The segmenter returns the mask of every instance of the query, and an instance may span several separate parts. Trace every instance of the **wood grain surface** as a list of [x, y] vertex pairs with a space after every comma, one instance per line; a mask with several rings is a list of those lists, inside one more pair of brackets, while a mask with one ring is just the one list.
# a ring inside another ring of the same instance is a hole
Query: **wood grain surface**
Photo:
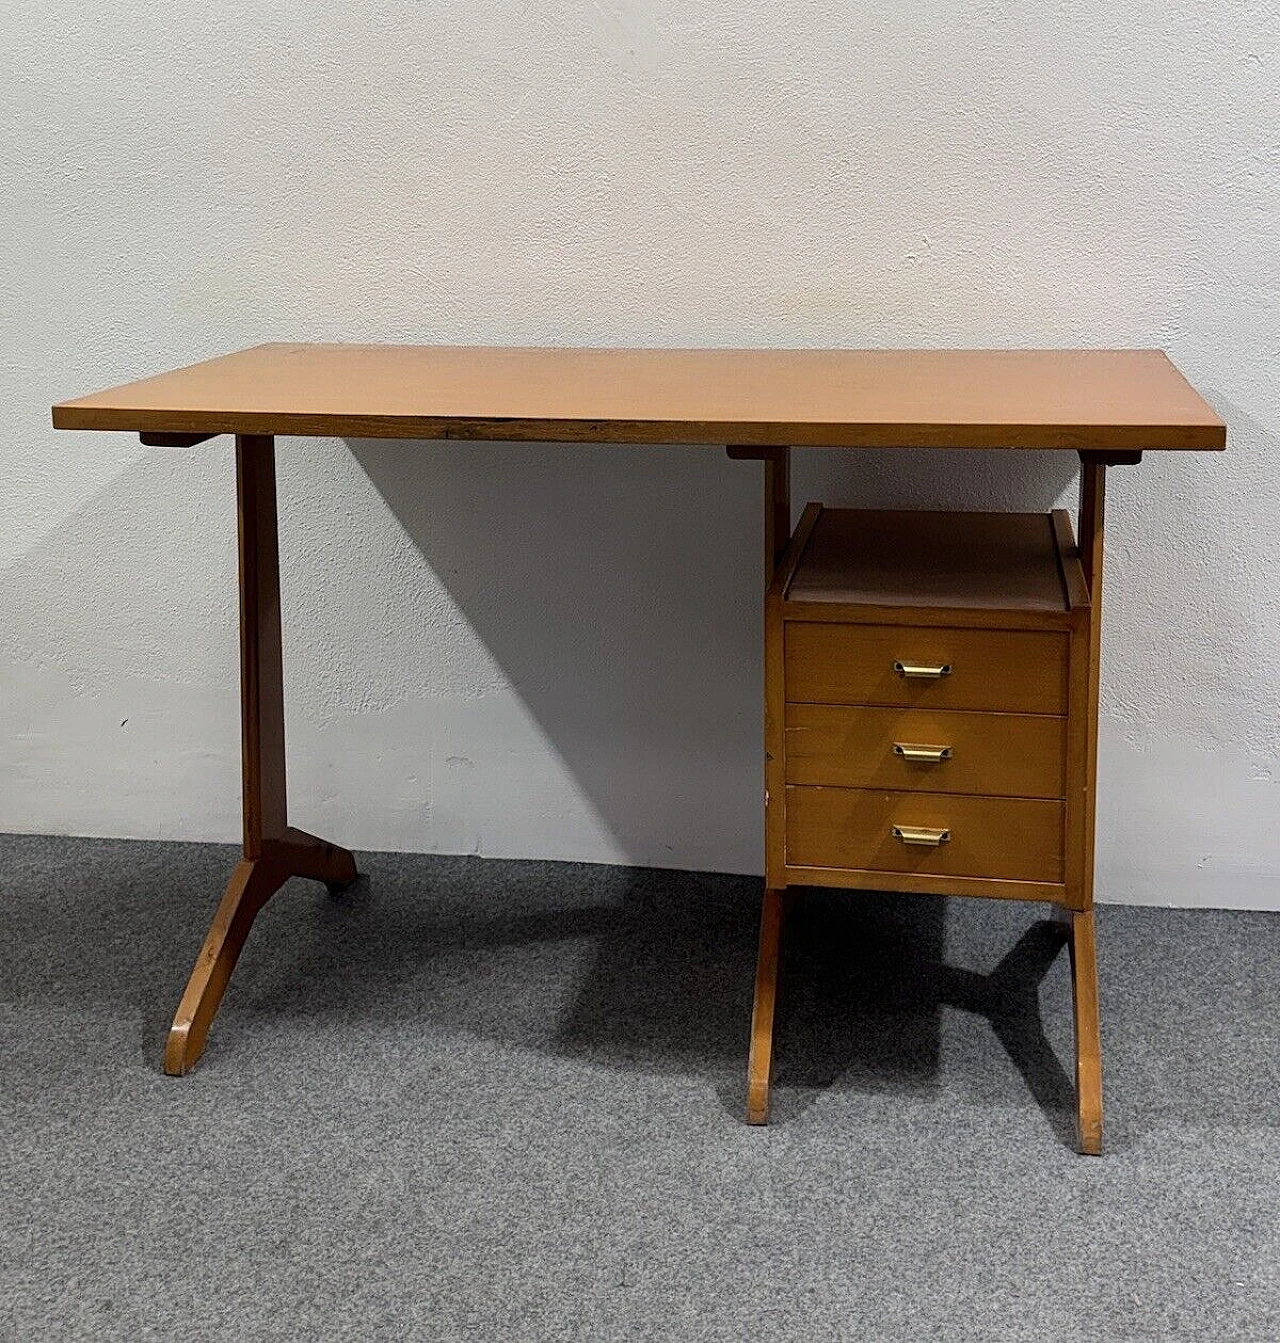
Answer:
[[[784, 632], [785, 695], [788, 702], [902, 706], [1058, 714], [1067, 710], [1068, 635], [1059, 633], [874, 625], [825, 624], [787, 621]], [[894, 671], [897, 662], [948, 666], [951, 672], [937, 679], [912, 680]]]
[[[960, 795], [787, 786], [786, 841], [788, 865], [1058, 883], [1063, 877], [1063, 804], [1052, 800], [995, 798]], [[892, 835], [892, 826], [924, 827], [948, 830], [950, 839], [934, 848], [906, 844]]]
[[[817, 704], [787, 704], [785, 711], [785, 780], [793, 784], [979, 794], [1018, 797], [1064, 798], [1067, 719], [1053, 716]], [[894, 752], [895, 744], [944, 748], [951, 754], [937, 761], [912, 760]]]
[[787, 601], [828, 602], [883, 606], [911, 605], [938, 608], [1064, 612], [1070, 609], [1057, 554], [1058, 546], [1053, 517], [1048, 514], [834, 509], [823, 508], [803, 558], [786, 591]]

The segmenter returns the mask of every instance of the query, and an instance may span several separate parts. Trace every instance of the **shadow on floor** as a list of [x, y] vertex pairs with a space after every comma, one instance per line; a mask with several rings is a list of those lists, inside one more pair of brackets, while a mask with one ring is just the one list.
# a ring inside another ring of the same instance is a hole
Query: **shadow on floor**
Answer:
[[[785, 1119], [830, 1087], [896, 1092], [936, 1090], [939, 1069], [942, 1010], [957, 1009], [986, 1019], [1061, 1142], [1074, 1147], [1074, 1087], [1045, 1035], [1039, 993], [1041, 983], [1066, 945], [1061, 926], [1045, 918], [1026, 926], [990, 973], [983, 973], [948, 963], [945, 933], [948, 904], [943, 898], [809, 890], [793, 901], [785, 936], [775, 1061], [776, 1111]], [[1009, 943], [1008, 933], [990, 945], [994, 957]]]
[[[295, 880], [260, 915], [213, 1029], [202, 1069], [230, 1066], [246, 1034], [287, 1037], [317, 1021], [351, 1028], [474, 1037], [616, 1069], [706, 1077], [729, 1115], [742, 1115], [760, 889], [756, 878], [633, 868], [383, 854], [362, 863], [367, 875], [341, 896]], [[1029, 921], [1033, 910], [993, 910], [970, 962], [996, 965], [991, 974], [962, 968], [946, 955], [946, 900], [811, 890], [792, 897], [786, 918], [776, 1056], [774, 1122], [785, 1123], [830, 1090], [929, 1093], [939, 1086], [942, 1013], [950, 1007], [987, 1019], [1061, 1141], [1072, 1142], [1072, 1086], [1044, 1033], [1037, 990], [1063, 945], [1056, 925]], [[30, 952], [9, 977], [13, 992], [114, 1014], [123, 1006], [134, 1014], [145, 1064], [158, 1067], [165, 1031], [234, 854], [221, 846], [128, 844], [116, 841], [44, 841], [60, 857], [40, 876], [55, 892], [14, 938]]]
[[[336, 1040], [369, 1041], [411, 1067], [413, 1045], [433, 1039], [445, 1050], [467, 1039], [616, 1069], [699, 1078], [733, 1117], [742, 1113], [760, 888], [756, 878], [645, 869], [376, 853], [361, 859], [367, 875], [349, 894], [334, 899], [313, 883], [293, 882], [259, 915], [199, 1067], [209, 1078], [305, 1047], [320, 1027]], [[1070, 994], [1058, 932], [1029, 905], [809, 891], [788, 915], [777, 1039], [775, 1117], [782, 1124], [833, 1090], [927, 1095], [942, 1088], [941, 1063], [968, 1050], [954, 1075], [979, 1105], [1015, 1103], [1020, 1083], [1000, 1062], [999, 1041], [1057, 1137], [1071, 1143]], [[159, 1072], [165, 1031], [236, 854], [230, 846], [0, 836], [0, 982], [4, 1003], [59, 1031], [104, 1031], [76, 1060], [122, 1067], [121, 1040], [138, 1041], [130, 1061]], [[1112, 1138], [1122, 1138], [1126, 1111], [1177, 1130], [1280, 1128], [1274, 1061], [1280, 1056], [1280, 920], [1274, 914], [1103, 906], [1099, 913], [1105, 1079]]]

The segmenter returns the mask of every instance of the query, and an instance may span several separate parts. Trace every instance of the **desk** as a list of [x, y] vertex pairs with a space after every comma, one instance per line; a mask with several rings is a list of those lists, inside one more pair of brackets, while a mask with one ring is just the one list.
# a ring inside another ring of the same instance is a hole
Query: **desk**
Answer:
[[[190, 447], [221, 434], [236, 436], [241, 652], [243, 850], [196, 962], [167, 1039], [165, 1071], [183, 1075], [196, 1062], [252, 921], [263, 904], [293, 875], [343, 885], [357, 875], [351, 853], [287, 824], [274, 438], [281, 435], [717, 445], [732, 458], [764, 462], [763, 548], [766, 585], [772, 582], [793, 531], [788, 456], [792, 447], [926, 448], [1072, 450], [1081, 456], [1080, 562], [1089, 610], [1083, 706], [1095, 748], [1104, 491], [1107, 466], [1136, 464], [1146, 450], [1221, 450], [1225, 426], [1160, 351], [1028, 351], [612, 350], [272, 344], [260, 346], [53, 406], [55, 428], [136, 432], [148, 446]], [[1087, 861], [1070, 900], [1081, 1106], [1100, 1121], [1099, 1079], [1092, 911], [1093, 790], [1096, 750], [1084, 765], [1088, 800], [1076, 820]], [[766, 899], [753, 1041], [771, 1021], [779, 910]], [[767, 1060], [752, 1059], [753, 1084], [767, 1076]]]

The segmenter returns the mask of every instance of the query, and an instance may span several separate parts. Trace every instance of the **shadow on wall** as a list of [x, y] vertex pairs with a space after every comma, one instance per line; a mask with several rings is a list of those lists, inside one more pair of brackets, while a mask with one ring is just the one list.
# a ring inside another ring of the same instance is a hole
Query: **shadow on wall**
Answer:
[[47, 529], [3, 570], [4, 614], [0, 627], [0, 726], [9, 727], [14, 748], [0, 774], [0, 807], [9, 828], [49, 834], [82, 833], [225, 839], [239, 834], [239, 755], [234, 467], [228, 439], [221, 452], [148, 451]]
[[761, 583], [759, 568], [759, 467], [708, 449], [388, 442], [351, 441], [352, 452], [412, 542], [503, 673], [629, 861], [655, 865], [716, 865], [759, 870]]
[[[347, 445], [397, 520], [509, 681], [629, 862], [761, 871], [761, 580], [758, 568], [762, 479], [757, 463], [729, 461], [720, 448], [466, 443], [424, 444], [352, 439]], [[1049, 510], [1076, 478], [1074, 453], [812, 451], [796, 452], [794, 500], [797, 510], [807, 498], [860, 505]]]

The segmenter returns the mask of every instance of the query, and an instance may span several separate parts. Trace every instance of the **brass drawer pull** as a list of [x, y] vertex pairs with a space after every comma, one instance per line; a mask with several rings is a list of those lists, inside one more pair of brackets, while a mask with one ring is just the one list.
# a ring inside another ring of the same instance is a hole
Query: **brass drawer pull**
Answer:
[[940, 829], [893, 825], [891, 829], [891, 834], [905, 844], [936, 847], [950, 840], [950, 829]]
[[952, 758], [953, 752], [950, 746], [918, 744], [895, 742], [893, 746], [894, 754], [908, 761], [930, 763], [938, 763]]
[[949, 675], [951, 671], [951, 664], [925, 665], [921, 664], [907, 663], [899, 660], [894, 662], [893, 667], [894, 671], [905, 678], [936, 679]]

